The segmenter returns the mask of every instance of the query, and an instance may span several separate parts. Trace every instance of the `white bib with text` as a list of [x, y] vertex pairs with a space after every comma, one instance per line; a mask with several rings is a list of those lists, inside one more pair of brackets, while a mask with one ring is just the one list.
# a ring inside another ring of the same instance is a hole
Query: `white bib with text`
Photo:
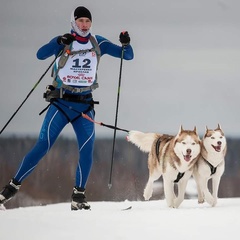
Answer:
[[[67, 85], [78, 86], [90, 86], [94, 83], [96, 74], [97, 64], [97, 56], [95, 51], [91, 51], [93, 52], [78, 53], [74, 55], [70, 55], [65, 65], [62, 69], [60, 69], [58, 73], [58, 77], [62, 80], [63, 83]], [[90, 41], [89, 42], [85, 44], [81, 44], [75, 41], [72, 44], [71, 52], [72, 51], [76, 51], [83, 50], [92, 49], [93, 47]], [[58, 68], [58, 65], [59, 57], [56, 61], [56, 65]]]

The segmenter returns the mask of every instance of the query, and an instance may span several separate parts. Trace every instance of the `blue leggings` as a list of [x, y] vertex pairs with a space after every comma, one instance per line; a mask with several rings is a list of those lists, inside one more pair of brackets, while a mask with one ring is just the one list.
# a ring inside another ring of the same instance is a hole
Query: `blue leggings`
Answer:
[[[88, 111], [89, 105], [80, 103], [68, 102], [63, 100], [59, 100], [55, 105], [50, 106], [47, 112], [41, 128], [38, 140], [35, 145], [29, 153], [24, 157], [20, 166], [14, 178], [21, 183], [35, 168], [44, 155], [49, 151], [62, 130], [70, 121], [75, 132], [78, 143], [79, 154], [79, 158], [78, 165], [76, 171], [76, 178], [75, 183], [77, 187], [85, 188], [90, 171], [92, 166], [93, 158], [93, 150], [95, 137], [95, 133], [94, 124], [88, 120], [80, 116], [80, 112]], [[94, 119], [94, 110], [92, 110], [87, 112], [87, 115], [93, 119]]]

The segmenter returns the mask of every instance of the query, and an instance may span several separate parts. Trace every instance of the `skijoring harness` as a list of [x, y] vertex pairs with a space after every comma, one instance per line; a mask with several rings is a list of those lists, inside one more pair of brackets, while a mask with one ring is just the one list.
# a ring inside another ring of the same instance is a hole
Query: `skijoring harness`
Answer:
[[[94, 109], [94, 104], [99, 104], [99, 101], [94, 101], [92, 98], [92, 93], [90, 93], [83, 95], [70, 94], [66, 93], [64, 89], [62, 88], [58, 89], [53, 87], [55, 86], [51, 85], [48, 85], [46, 89], [47, 89], [43, 96], [47, 102], [49, 102], [48, 106], [42, 110], [39, 114], [40, 115], [44, 112], [49, 108], [51, 104], [55, 106], [60, 111], [65, 115], [69, 122], [73, 122], [73, 121], [82, 116], [82, 114], [85, 114], [93, 109]], [[70, 110], [70, 107], [66, 105], [59, 101], [58, 100], [58, 99], [62, 99], [66, 101], [73, 102], [81, 103], [85, 104], [89, 104], [89, 106], [87, 110], [83, 112], [79, 112], [76, 110], [72, 108], [71, 109], [71, 110], [76, 112], [79, 113], [79, 116], [73, 120], [71, 121], [70, 120], [67, 115], [64, 111], [59, 105], [59, 104], [69, 108]], [[58, 104], [55, 103], [57, 102]]]
[[96, 70], [98, 69], [99, 61], [100, 63], [101, 52], [100, 48], [95, 38], [91, 35], [89, 39], [93, 47], [94, 48], [74, 51], [71, 51], [72, 44], [68, 45], [65, 46], [63, 51], [61, 55], [60, 56], [58, 63], [58, 67], [56, 71], [55, 72], [53, 67], [52, 72], [52, 76], [54, 79], [52, 83], [52, 86], [56, 88], [57, 87], [58, 87], [60, 83], [60, 87], [73, 93], [82, 93], [88, 91], [92, 91], [99, 87], [98, 83], [97, 82], [97, 71], [95, 77], [95, 82], [91, 86], [79, 88], [78, 87], [74, 87], [64, 84], [61, 79], [58, 79], [58, 74], [60, 70], [61, 69], [65, 66], [67, 61], [69, 57], [78, 54], [82, 54], [90, 52], [94, 52], [96, 53], [97, 61], [97, 66]]
[[[111, 129], [115, 129], [120, 131], [129, 132], [129, 130], [106, 124], [102, 122], [97, 122], [89, 117], [86, 113], [94, 109], [94, 104], [99, 104], [99, 101], [93, 101], [91, 93], [83, 95], [77, 95], [77, 93], [83, 93], [87, 91], [92, 91], [99, 87], [97, 82], [92, 85], [87, 87], [79, 88], [74, 87], [67, 85], [65, 85], [62, 81], [60, 82], [61, 86], [60, 88], [57, 88], [59, 84], [59, 80], [57, 80], [57, 76], [60, 69], [64, 67], [68, 59], [69, 55], [73, 55], [73, 54], [90, 52], [95, 51], [97, 58], [97, 69], [98, 67], [101, 55], [101, 51], [96, 39], [92, 36], [88, 39], [92, 42], [93, 48], [84, 50], [75, 51], [71, 51], [71, 45], [66, 45], [63, 51], [58, 55], [60, 56], [58, 64], [58, 68], [56, 72], [52, 71], [52, 76], [54, 79], [52, 85], [48, 85], [46, 88], [46, 91], [43, 96], [47, 102], [50, 102], [48, 106], [39, 113], [39, 116], [48, 109], [51, 104], [52, 104], [57, 108], [65, 115], [70, 123], [70, 120], [65, 112], [61, 108], [58, 104], [62, 105], [66, 107], [79, 114], [76, 118], [71, 121], [72, 122], [78, 118], [83, 117], [88, 120], [94, 123]], [[89, 108], [85, 111], [81, 112], [66, 105], [57, 99], [62, 99], [68, 101], [89, 104]], [[97, 72], [95, 78], [97, 80]], [[66, 93], [70, 91], [72, 94]], [[54, 102], [59, 102], [57, 104]]]
[[[43, 95], [46, 101], [50, 103], [46, 108], [39, 113], [40, 116], [44, 111], [46, 111], [51, 104], [55, 106], [64, 113], [64, 111], [56, 104], [53, 103], [59, 100], [57, 99], [62, 99], [66, 101], [82, 103], [87, 104], [91, 104], [87, 111], [83, 112], [85, 113], [92, 110], [94, 108], [94, 104], [99, 104], [99, 102], [92, 99], [92, 95], [91, 93], [83, 95], [78, 95], [79, 93], [83, 93], [94, 90], [99, 87], [97, 80], [97, 72], [95, 78], [95, 82], [91, 86], [83, 87], [73, 87], [65, 84], [58, 78], [58, 74], [60, 70], [64, 67], [70, 55], [81, 54], [89, 52], [95, 52], [97, 57], [97, 69], [100, 59], [101, 53], [100, 48], [96, 40], [92, 35], [89, 39], [94, 48], [75, 51], [71, 51], [71, 45], [66, 45], [60, 56], [58, 63], [58, 67], [55, 72], [53, 66], [52, 72], [52, 76], [54, 79], [51, 85], [46, 86], [46, 91]], [[70, 92], [73, 94], [66, 93]]]
[[93, 101], [92, 97], [92, 93], [87, 94], [83, 95], [79, 95], [66, 93], [66, 92], [63, 88], [57, 89], [56, 87], [55, 89], [53, 85], [49, 85], [46, 87], [46, 91], [43, 95], [43, 99], [44, 97], [46, 101], [51, 103], [57, 99], [61, 99], [72, 102], [76, 102], [88, 104], [94, 105], [95, 104], [99, 104], [99, 102], [97, 101]]

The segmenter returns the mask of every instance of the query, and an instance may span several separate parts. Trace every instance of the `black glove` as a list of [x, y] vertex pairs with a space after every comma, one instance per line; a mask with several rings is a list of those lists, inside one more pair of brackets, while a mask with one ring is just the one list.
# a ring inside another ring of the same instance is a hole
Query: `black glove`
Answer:
[[119, 41], [120, 41], [122, 45], [127, 46], [125, 45], [129, 45], [130, 41], [130, 37], [127, 31], [124, 31], [120, 33], [119, 37]]
[[67, 33], [62, 36], [59, 36], [57, 40], [58, 43], [64, 45], [70, 45], [75, 39], [75, 37], [71, 34]]
[[46, 88], [46, 92], [50, 92], [55, 90], [55, 87], [52, 85], [47, 85]]

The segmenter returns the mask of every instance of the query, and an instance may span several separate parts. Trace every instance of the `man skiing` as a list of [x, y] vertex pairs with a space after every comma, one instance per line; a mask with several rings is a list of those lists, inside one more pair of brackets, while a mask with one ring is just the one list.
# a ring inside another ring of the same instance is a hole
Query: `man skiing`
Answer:
[[51, 103], [43, 122], [37, 142], [30, 152], [24, 157], [16, 174], [3, 189], [0, 194], [0, 204], [4, 204], [14, 196], [20, 188], [23, 181], [35, 168], [44, 155], [48, 152], [64, 127], [70, 122], [75, 132], [78, 143], [79, 155], [79, 159], [76, 171], [75, 185], [73, 189], [71, 206], [71, 210], [90, 209], [90, 205], [86, 202], [85, 191], [93, 160], [93, 149], [95, 137], [94, 123], [82, 117], [82, 113], [93, 119], [95, 114], [94, 109], [94, 103], [92, 95], [92, 91], [98, 87], [97, 78], [97, 69], [100, 57], [106, 54], [111, 56], [128, 60], [132, 60], [134, 56], [132, 48], [130, 44], [130, 38], [128, 32], [121, 32], [119, 38], [122, 46], [115, 45], [105, 38], [99, 35], [93, 36], [91, 33], [92, 17], [90, 12], [87, 8], [80, 6], [73, 11], [71, 17], [71, 32], [54, 38], [51, 41], [40, 48], [37, 53], [37, 58], [43, 60], [54, 55], [58, 57], [53, 68], [53, 83], [46, 88], [45, 99]]

